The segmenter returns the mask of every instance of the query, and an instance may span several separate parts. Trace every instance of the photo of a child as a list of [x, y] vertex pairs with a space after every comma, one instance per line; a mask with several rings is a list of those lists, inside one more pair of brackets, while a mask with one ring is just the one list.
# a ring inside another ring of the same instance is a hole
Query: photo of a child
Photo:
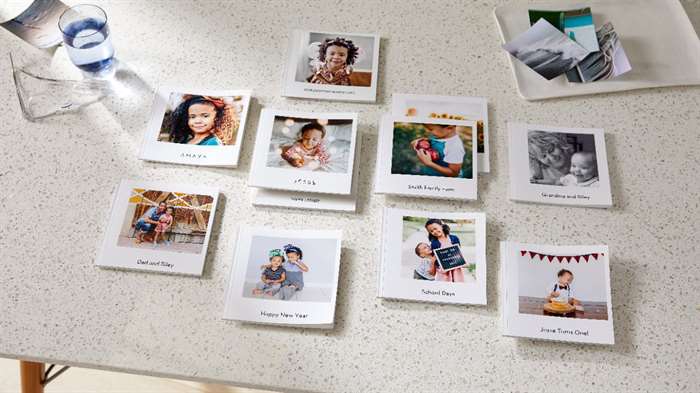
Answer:
[[166, 251], [197, 254], [201, 252], [206, 236], [213, 200], [212, 196], [154, 190], [132, 189], [129, 199], [125, 217], [117, 241], [117, 246], [121, 247], [158, 249]]
[[309, 36], [308, 46], [302, 52], [301, 61], [297, 67], [296, 81], [317, 84], [365, 87], [371, 86], [373, 64], [374, 38], [362, 36], [316, 33], [311, 32]]
[[562, 269], [557, 272], [557, 281], [547, 287], [545, 299], [547, 303], [556, 303], [563, 305], [576, 306], [581, 304], [581, 302], [575, 299], [572, 287], [573, 278], [574, 278], [573, 274], [570, 270]]
[[[401, 263], [401, 277], [422, 280], [461, 283], [476, 283], [476, 232], [475, 220], [469, 219], [445, 219], [405, 216], [403, 220]], [[435, 255], [435, 250], [454, 245], [458, 245], [461, 250], [466, 262], [464, 266], [452, 269], [444, 271]]]
[[258, 295], [273, 296], [277, 294], [286, 278], [286, 270], [281, 266], [284, 260], [281, 249], [275, 249], [269, 251], [269, 265], [265, 265], [261, 277], [260, 282], [257, 283], [255, 289], [252, 290], [253, 295]]
[[408, 123], [394, 122], [391, 174], [451, 177], [473, 179], [472, 135], [474, 131], [472, 127], [424, 123]]
[[600, 254], [572, 255], [563, 256], [559, 255], [542, 255], [524, 250], [519, 253], [518, 268], [519, 275], [518, 279], [519, 313], [526, 314], [586, 319], [608, 320], [607, 307], [608, 301], [606, 292], [604, 255]]
[[251, 243], [250, 257], [248, 262], [243, 292], [244, 297], [274, 300], [317, 302], [330, 302], [332, 296], [335, 268], [334, 261], [337, 243], [334, 239], [312, 239], [304, 238], [294, 239], [264, 236], [254, 236]]
[[591, 187], [598, 187], [599, 182], [595, 143], [595, 135], [556, 132], [536, 130], [529, 130], [527, 134], [530, 177], [530, 183], [560, 186]]
[[335, 173], [348, 173], [350, 166], [353, 125], [352, 120], [342, 119], [314, 119], [283, 116], [275, 116], [266, 162], [268, 167], [277, 168], [284, 168]]
[[158, 136], [158, 141], [181, 144], [205, 146], [226, 146], [235, 144], [240, 125], [241, 114], [244, 109], [243, 98], [239, 96], [222, 97], [202, 95], [171, 93], [167, 105]]

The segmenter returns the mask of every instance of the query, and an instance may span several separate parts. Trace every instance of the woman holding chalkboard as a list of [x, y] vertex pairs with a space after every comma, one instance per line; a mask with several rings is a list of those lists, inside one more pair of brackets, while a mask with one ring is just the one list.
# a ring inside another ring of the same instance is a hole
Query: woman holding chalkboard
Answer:
[[[433, 250], [454, 245], [460, 245], [460, 241], [458, 237], [450, 234], [450, 230], [449, 226], [439, 219], [430, 219], [426, 222], [425, 227]], [[464, 282], [464, 274], [461, 267], [448, 271], [442, 270], [438, 264], [437, 266], [435, 276], [435, 281], [460, 282]]]

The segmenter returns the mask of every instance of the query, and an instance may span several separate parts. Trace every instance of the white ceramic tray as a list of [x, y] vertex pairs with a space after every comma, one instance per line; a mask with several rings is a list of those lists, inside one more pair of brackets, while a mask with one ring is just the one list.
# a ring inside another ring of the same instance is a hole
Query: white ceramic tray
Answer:
[[[599, 26], [606, 22], [612, 22], [633, 69], [616, 79], [583, 84], [569, 83], [564, 75], [548, 81], [505, 52], [510, 61], [520, 95], [527, 100], [536, 100], [559, 97], [595, 94], [646, 88], [700, 84], [700, 41], [685, 11], [678, 0], [601, 0], [585, 2], [592, 10], [595, 25]], [[567, 0], [547, 3], [511, 4], [497, 7], [494, 12], [503, 42], [508, 42], [529, 28], [528, 9], [544, 9], [561, 10], [581, 5], [581, 0]]]

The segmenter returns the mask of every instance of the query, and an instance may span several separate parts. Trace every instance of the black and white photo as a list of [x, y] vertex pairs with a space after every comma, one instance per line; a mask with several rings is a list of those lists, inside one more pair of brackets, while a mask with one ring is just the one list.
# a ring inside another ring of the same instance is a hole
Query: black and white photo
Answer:
[[601, 207], [611, 207], [612, 202], [604, 133], [603, 129], [591, 129], [567, 127], [557, 127], [516, 123], [508, 123], [508, 140], [510, 176], [510, 199], [517, 201], [576, 206]]
[[537, 23], [511, 41], [503, 45], [504, 49], [546, 79], [550, 80], [568, 71], [574, 67], [590, 53], [580, 45], [568, 37], [544, 19], [540, 19]]

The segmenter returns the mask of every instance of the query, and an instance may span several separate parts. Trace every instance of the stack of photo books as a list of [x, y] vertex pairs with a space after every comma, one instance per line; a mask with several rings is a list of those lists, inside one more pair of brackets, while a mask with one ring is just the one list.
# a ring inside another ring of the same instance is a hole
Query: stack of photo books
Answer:
[[503, 335], [509, 336], [561, 341], [614, 345], [614, 335], [610, 285], [609, 254], [607, 246], [557, 246], [504, 242], [500, 243], [501, 265], [502, 320]]
[[333, 328], [334, 320], [341, 251], [341, 231], [277, 230], [266, 228], [247, 228], [242, 226], [238, 235], [235, 254], [225, 298], [225, 308], [223, 318], [254, 323], [316, 328]]
[[160, 87], [156, 93], [150, 119], [140, 153], [140, 158], [144, 160], [202, 166], [237, 167], [241, 149], [247, 116], [250, 105], [251, 90], [224, 90], [182, 89], [170, 87]]
[[375, 193], [432, 198], [472, 200], [477, 199], [477, 173], [489, 171], [488, 146], [488, 125], [487, 102], [482, 98], [394, 94], [392, 105], [392, 113], [382, 116], [379, 131], [375, 189]]
[[508, 123], [508, 139], [510, 178], [510, 200], [539, 203], [606, 208], [612, 206], [612, 201], [604, 134], [603, 129], [566, 128], [516, 123]]
[[414, 211], [386, 208], [383, 213], [382, 232], [382, 243], [380, 249], [380, 267], [378, 287], [378, 297], [395, 299], [442, 303], [486, 305], [485, 217], [484, 213], [447, 213], [423, 211]]
[[117, 189], [102, 245], [96, 260], [97, 265], [103, 267], [143, 270], [167, 273], [174, 273], [200, 276], [202, 274], [218, 200], [219, 190], [209, 187], [123, 180]]
[[534, 71], [549, 80], [564, 74], [569, 82], [576, 83], [593, 82], [615, 78], [631, 70], [631, 66], [612, 23], [608, 22], [596, 29], [590, 6], [568, 10], [529, 10], [530, 28], [511, 41], [503, 45], [503, 48]]
[[283, 111], [264, 109], [261, 113], [248, 185], [257, 188], [253, 201], [254, 205], [290, 207], [312, 209], [347, 211], [355, 211], [357, 198], [357, 159], [360, 147], [357, 130], [358, 118], [356, 113], [316, 113]]

